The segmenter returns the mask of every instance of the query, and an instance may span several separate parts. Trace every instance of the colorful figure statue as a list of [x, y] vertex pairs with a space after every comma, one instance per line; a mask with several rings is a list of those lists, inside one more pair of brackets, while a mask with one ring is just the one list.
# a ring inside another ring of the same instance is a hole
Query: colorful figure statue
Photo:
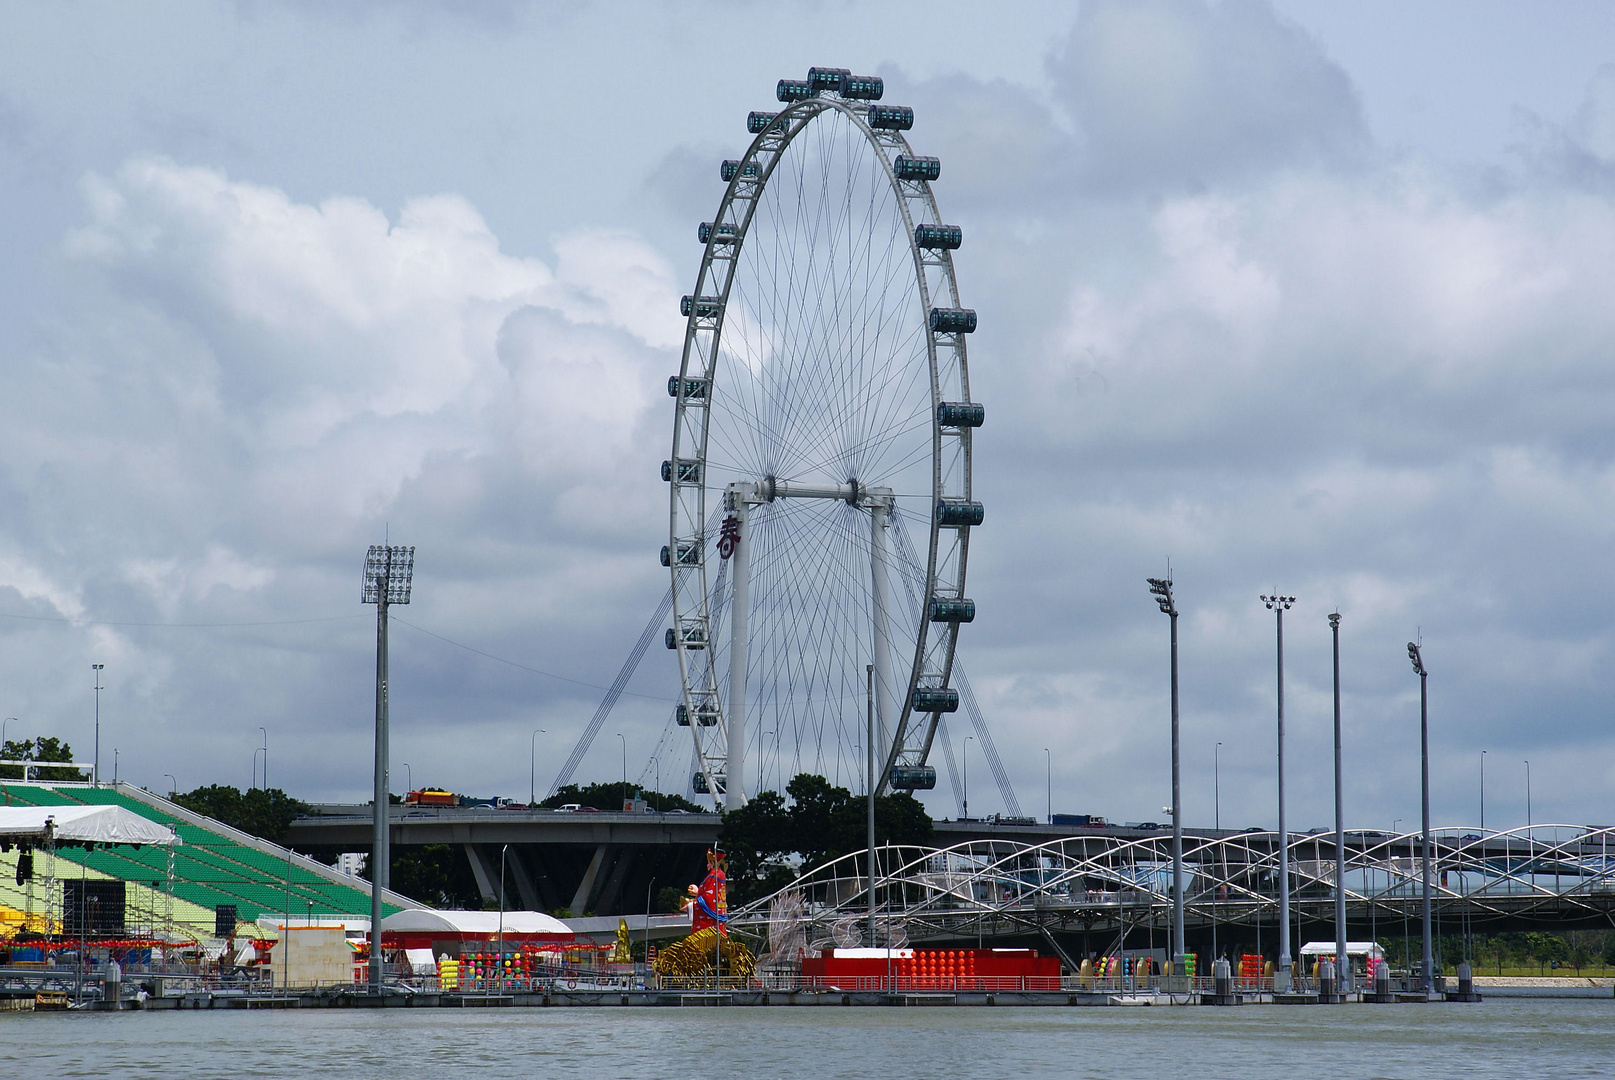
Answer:
[[708, 873], [696, 893], [692, 910], [692, 928], [696, 931], [724, 924], [728, 921], [726, 895], [726, 861], [718, 852], [709, 850], [707, 854]]

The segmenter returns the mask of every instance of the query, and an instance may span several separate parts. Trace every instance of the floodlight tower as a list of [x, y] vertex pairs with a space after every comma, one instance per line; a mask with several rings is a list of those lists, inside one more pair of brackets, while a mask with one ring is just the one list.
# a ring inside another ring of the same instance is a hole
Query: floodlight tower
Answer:
[[1277, 969], [1278, 977], [1288, 989], [1291, 970], [1291, 951], [1289, 857], [1289, 840], [1286, 826], [1284, 772], [1284, 685], [1282, 616], [1296, 601], [1296, 597], [1280, 595], [1261, 595], [1260, 599], [1268, 610], [1276, 611], [1277, 620], [1277, 765], [1280, 903], [1280, 922], [1279, 951]]
[[1419, 644], [1410, 641], [1407, 646], [1408, 654], [1414, 670], [1420, 679], [1421, 697], [1421, 765], [1422, 831], [1422, 916], [1423, 922], [1421, 982], [1428, 998], [1434, 998], [1432, 930], [1432, 911], [1431, 842], [1429, 789], [1427, 702], [1427, 671], [1422, 662], [1422, 653]]
[[388, 887], [390, 862], [389, 811], [390, 798], [388, 712], [388, 609], [391, 604], [408, 604], [410, 600], [414, 554], [414, 546], [370, 545], [364, 567], [362, 602], [377, 604], [377, 623], [373, 845], [371, 867], [372, 897], [371, 912], [369, 982], [371, 993], [381, 993], [383, 977], [380, 925], [382, 914], [381, 891]]
[[1170, 617], [1171, 721], [1172, 856], [1173, 860], [1172, 909], [1173, 959], [1175, 975], [1182, 975], [1186, 963], [1183, 894], [1182, 823], [1180, 791], [1178, 643], [1177, 625], [1178, 615], [1172, 591], [1172, 579], [1147, 578], [1149, 590], [1162, 612]]

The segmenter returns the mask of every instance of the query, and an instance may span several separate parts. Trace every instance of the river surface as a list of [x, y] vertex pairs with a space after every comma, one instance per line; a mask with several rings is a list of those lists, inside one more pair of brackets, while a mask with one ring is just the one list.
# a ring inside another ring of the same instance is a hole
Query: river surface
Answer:
[[422, 1080], [586, 1078], [664, 1080], [869, 1077], [890, 1080], [914, 1078], [1241, 1078], [1539, 1078], [1615, 1076], [1615, 1000], [1499, 999], [1478, 1004], [1103, 1008], [562, 1008], [148, 1012], [111, 1015], [0, 1013], [0, 1077], [344, 1077]]

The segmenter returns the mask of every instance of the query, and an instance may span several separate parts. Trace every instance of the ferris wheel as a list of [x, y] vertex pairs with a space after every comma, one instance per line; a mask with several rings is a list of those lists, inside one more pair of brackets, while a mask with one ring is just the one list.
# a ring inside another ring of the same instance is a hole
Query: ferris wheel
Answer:
[[694, 291], [680, 302], [687, 325], [680, 372], [667, 385], [675, 404], [671, 456], [661, 468], [670, 489], [669, 540], [661, 559], [672, 575], [672, 624], [665, 642], [677, 655], [683, 685], [675, 720], [692, 733], [693, 790], [732, 810], [747, 800], [747, 738], [772, 751], [777, 770], [864, 774], [873, 760], [876, 790], [934, 788], [937, 773], [927, 762], [941, 715], [958, 709], [960, 695], [949, 685], [958, 631], [976, 612], [964, 589], [970, 530], [984, 519], [971, 487], [972, 436], [984, 412], [970, 397], [965, 343], [977, 316], [960, 303], [952, 260], [962, 231], [943, 222], [931, 189], [941, 163], [910, 151], [911, 108], [881, 104], [883, 80], [832, 68], [810, 68], [807, 80], [778, 82], [779, 112], [750, 112], [746, 154], [720, 166], [725, 189], [713, 219], [698, 226], [703, 255]]

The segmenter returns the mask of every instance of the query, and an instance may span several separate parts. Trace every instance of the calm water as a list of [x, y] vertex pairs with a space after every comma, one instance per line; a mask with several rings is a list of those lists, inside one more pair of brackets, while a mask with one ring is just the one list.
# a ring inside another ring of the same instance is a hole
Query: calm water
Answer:
[[96, 1014], [0, 1014], [0, 1077], [217, 1077], [626, 1078], [652, 1080], [873, 1077], [883, 1080], [1030, 1077], [1151, 1078], [1185, 1076], [1293, 1079], [1314, 1076], [1381, 1078], [1603, 1077], [1615, 1075], [1615, 1000], [1513, 1000], [1474, 1005], [1196, 1008], [793, 1008], [681, 1009], [654, 1008], [248, 1012], [233, 1011]]

